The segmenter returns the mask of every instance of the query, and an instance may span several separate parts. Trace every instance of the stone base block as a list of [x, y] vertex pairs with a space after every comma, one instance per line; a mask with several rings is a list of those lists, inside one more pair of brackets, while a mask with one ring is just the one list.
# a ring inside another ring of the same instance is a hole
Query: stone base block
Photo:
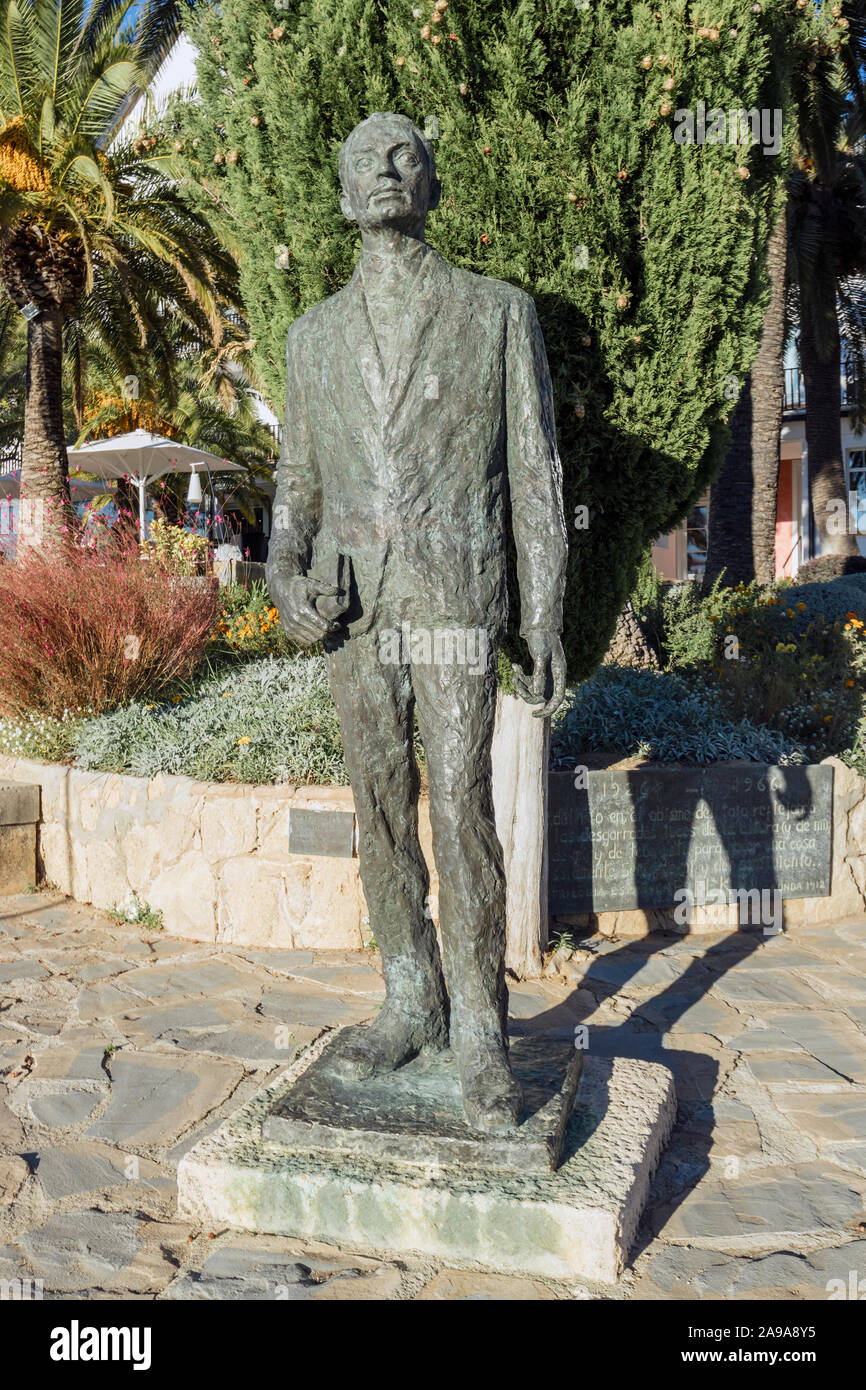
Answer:
[[37, 882], [37, 828], [35, 824], [10, 825], [0, 824], [0, 896], [23, 893]]
[[628, 1059], [602, 1059], [588, 1055], [585, 1062], [559, 1168], [553, 1173], [514, 1174], [432, 1163], [427, 1167], [388, 1160], [288, 1150], [262, 1140], [262, 1123], [298, 1077], [298, 1067], [266, 1089], [181, 1159], [178, 1171], [179, 1213], [201, 1223], [324, 1241], [359, 1254], [427, 1255], [448, 1264], [521, 1275], [614, 1284], [624, 1267], [658, 1160], [673, 1126], [676, 1109], [673, 1076], [664, 1066]]

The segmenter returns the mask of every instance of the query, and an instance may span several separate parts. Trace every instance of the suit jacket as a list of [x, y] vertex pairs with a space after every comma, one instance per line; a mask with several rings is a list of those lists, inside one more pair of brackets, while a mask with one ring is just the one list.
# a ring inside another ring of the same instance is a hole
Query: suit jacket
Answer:
[[377, 620], [411, 619], [464, 628], [482, 626], [495, 637], [502, 636], [507, 618], [506, 551], [509, 517], [516, 549], [522, 635], [533, 629], [560, 630], [567, 547], [549, 373], [541, 332], [531, 297], [508, 284], [453, 268], [428, 246], [406, 307], [391, 370], [384, 374], [358, 268], [345, 288], [292, 323], [287, 340], [287, 402], [268, 566], [269, 581], [310, 571], [334, 575], [339, 554], [350, 557], [353, 582], [346, 620], [350, 634], [365, 632]]

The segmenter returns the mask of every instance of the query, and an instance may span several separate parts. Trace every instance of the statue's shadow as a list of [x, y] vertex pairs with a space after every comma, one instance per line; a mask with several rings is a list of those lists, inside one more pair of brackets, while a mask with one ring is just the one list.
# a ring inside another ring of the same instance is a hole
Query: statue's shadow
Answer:
[[[676, 1122], [655, 1177], [641, 1228], [629, 1258], [632, 1263], [709, 1170], [714, 1130], [718, 1122], [720, 1062], [714, 1054], [694, 1049], [694, 1038], [703, 1035], [712, 1041], [714, 1053], [722, 1046], [711, 1031], [713, 1002], [706, 995], [722, 976], [763, 949], [772, 949], [771, 940], [758, 931], [739, 931], [714, 942], [657, 992], [638, 1000], [629, 997], [629, 1012], [621, 1021], [595, 1020], [602, 1002], [616, 1000], [629, 982], [679, 938], [661, 935], [624, 940], [620, 948], [596, 954], [587, 946], [588, 967], [578, 986], [556, 1004], [531, 1017], [510, 1017], [511, 1037], [531, 1035], [582, 1043], [604, 1095], [617, 1057], [661, 1064], [674, 1074], [678, 1108]], [[566, 1161], [588, 1141], [605, 1114], [605, 1104], [596, 1104], [590, 1112], [577, 1107], [564, 1142], [562, 1161]], [[579, 991], [589, 991], [597, 1001], [594, 1008], [579, 997]]]

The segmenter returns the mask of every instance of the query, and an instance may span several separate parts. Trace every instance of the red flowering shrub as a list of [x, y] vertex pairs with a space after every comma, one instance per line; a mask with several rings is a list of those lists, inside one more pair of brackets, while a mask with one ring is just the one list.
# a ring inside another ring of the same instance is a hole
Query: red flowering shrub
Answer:
[[140, 559], [136, 547], [91, 549], [73, 546], [45, 551], [26, 551], [17, 562], [0, 562], [0, 714], [16, 716], [35, 709], [59, 717], [64, 710], [89, 709], [97, 714], [146, 693], [157, 697], [176, 681], [190, 677], [205, 652], [216, 626], [219, 604], [217, 583], [168, 576], [161, 569]]

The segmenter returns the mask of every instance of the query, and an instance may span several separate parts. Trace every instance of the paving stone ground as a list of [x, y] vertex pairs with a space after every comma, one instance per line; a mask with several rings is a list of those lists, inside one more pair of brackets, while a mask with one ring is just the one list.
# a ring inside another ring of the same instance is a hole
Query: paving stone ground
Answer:
[[587, 1024], [588, 1046], [603, 1055], [619, 1054], [663, 1062], [675, 1072], [679, 1102], [678, 1125], [660, 1166], [629, 1268], [618, 1289], [595, 1289], [447, 1268], [415, 1258], [383, 1260], [304, 1241], [201, 1228], [176, 1218], [177, 1160], [327, 1030], [372, 1017], [383, 995], [378, 958], [368, 953], [253, 950], [180, 941], [135, 925], [116, 925], [94, 910], [44, 893], [0, 900], [0, 1290], [39, 1279], [44, 1298], [266, 1300], [636, 1299], [640, 1300], [823, 1299], [866, 1282], [866, 972], [866, 922], [809, 928], [776, 937], [748, 933], [635, 941], [583, 938], [563, 974], [511, 987], [512, 1029], [573, 1038], [576, 1024]]

